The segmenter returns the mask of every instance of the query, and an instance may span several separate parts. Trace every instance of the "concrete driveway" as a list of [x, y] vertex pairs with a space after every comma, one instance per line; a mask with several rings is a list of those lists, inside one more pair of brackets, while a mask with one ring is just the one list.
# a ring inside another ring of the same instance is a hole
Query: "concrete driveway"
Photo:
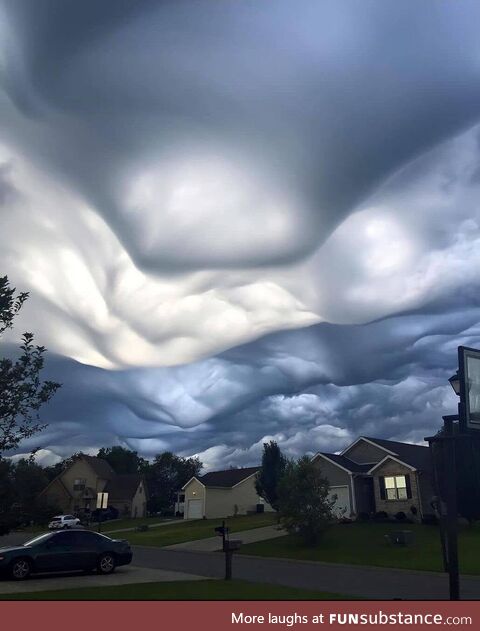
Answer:
[[89, 575], [75, 573], [37, 576], [25, 581], [0, 580], [0, 593], [5, 595], [29, 592], [37, 592], [78, 588], [112, 586], [139, 583], [196, 580], [202, 580], [206, 577], [187, 573], [168, 570], [144, 568], [130, 565], [117, 568], [113, 574], [104, 576], [95, 574]]

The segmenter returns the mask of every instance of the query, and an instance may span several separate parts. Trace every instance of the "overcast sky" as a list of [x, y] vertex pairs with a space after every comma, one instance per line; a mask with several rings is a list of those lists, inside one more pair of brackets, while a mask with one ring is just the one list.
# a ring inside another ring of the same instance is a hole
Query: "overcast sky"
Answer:
[[442, 414], [455, 413], [456, 400], [446, 380], [455, 369], [457, 345], [480, 346], [480, 5], [477, 0], [342, 0], [229, 0], [0, 0], [0, 273], [31, 295], [4, 346], [16, 341], [23, 330], [32, 330], [49, 351], [47, 373], [64, 386], [42, 413], [49, 429], [22, 445], [21, 453], [40, 446], [39, 458], [47, 464], [80, 449], [94, 454], [99, 447], [122, 444], [148, 457], [167, 449], [183, 455], [198, 454], [207, 468], [258, 464], [264, 440], [275, 439], [290, 456], [341, 449], [360, 434], [416, 442], [439, 428]]

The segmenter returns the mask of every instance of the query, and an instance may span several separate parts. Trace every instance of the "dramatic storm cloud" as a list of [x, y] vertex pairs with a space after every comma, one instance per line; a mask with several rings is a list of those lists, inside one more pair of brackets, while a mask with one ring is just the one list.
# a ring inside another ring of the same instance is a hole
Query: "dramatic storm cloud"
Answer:
[[479, 345], [480, 195], [480, 45], [477, 33], [480, 7], [476, 1], [328, 1], [185, 1], [3, 0], [0, 19], [0, 272], [31, 295], [7, 344], [15, 343], [21, 330], [32, 329], [51, 352], [48, 371], [65, 385], [45, 411], [48, 429], [22, 447], [42, 447], [43, 460], [118, 442], [149, 456], [164, 449], [201, 456], [207, 466], [257, 463], [263, 440], [274, 437], [292, 456], [321, 449], [339, 449], [360, 433], [421, 441], [456, 404], [445, 383], [454, 368], [457, 344]]

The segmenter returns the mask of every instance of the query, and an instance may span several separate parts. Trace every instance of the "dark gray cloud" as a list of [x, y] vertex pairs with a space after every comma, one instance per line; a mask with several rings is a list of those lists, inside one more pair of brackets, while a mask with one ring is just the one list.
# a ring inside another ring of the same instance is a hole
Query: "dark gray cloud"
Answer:
[[377, 0], [258, 2], [91, 0], [4, 0], [0, 22], [0, 163], [9, 167], [0, 171], [0, 268], [19, 287], [33, 294], [18, 320], [18, 330], [33, 328], [53, 353], [48, 370], [65, 385], [47, 410], [48, 430], [25, 445], [45, 447], [44, 458], [119, 442], [150, 456], [163, 449], [200, 454], [208, 466], [257, 463], [263, 439], [274, 437], [291, 456], [318, 449], [338, 449], [360, 433], [420, 441], [455, 402], [445, 381], [454, 368], [456, 344], [478, 345], [480, 246], [479, 176], [480, 48], [477, 31], [480, 7], [476, 0], [461, 2]]
[[47, 448], [58, 454], [68, 454], [74, 445], [89, 448], [115, 443], [129, 446], [148, 456], [165, 449], [172, 449], [184, 454], [200, 453], [209, 465], [250, 464], [258, 460], [263, 440], [274, 437], [291, 456], [323, 449], [340, 449], [358, 434], [375, 435], [419, 442], [439, 426], [442, 414], [455, 410], [455, 399], [446, 380], [455, 369], [457, 343], [478, 345], [480, 341], [478, 326], [480, 307], [478, 301], [464, 312], [435, 304], [423, 313], [407, 314], [361, 326], [322, 325], [271, 335], [211, 358], [181, 367], [113, 372], [86, 366], [58, 357], [50, 358], [49, 376], [64, 381], [64, 386], [45, 412], [50, 425], [44, 434], [30, 441], [27, 445]]
[[[331, 232], [383, 179], [409, 160], [475, 121], [480, 111], [477, 23], [480, 11], [477, 2], [463, 2], [461, 12], [454, 3], [379, 2], [277, 2], [274, 7], [256, 2], [81, 2], [21, 0], [6, 3], [8, 30], [4, 85], [18, 108], [16, 121], [4, 132], [33, 156], [50, 162], [52, 171], [69, 181], [106, 219], [139, 267], [153, 271], [276, 264], [302, 258], [319, 246]], [[21, 124], [22, 112], [35, 122]], [[177, 196], [178, 187], [194, 192]]]

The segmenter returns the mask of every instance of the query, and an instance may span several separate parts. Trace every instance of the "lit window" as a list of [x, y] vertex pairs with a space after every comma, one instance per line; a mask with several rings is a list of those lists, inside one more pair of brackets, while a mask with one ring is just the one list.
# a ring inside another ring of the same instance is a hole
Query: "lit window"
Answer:
[[406, 476], [403, 475], [399, 476], [390, 476], [384, 478], [386, 499], [391, 500], [406, 500], [408, 497], [407, 493], [407, 489]]

